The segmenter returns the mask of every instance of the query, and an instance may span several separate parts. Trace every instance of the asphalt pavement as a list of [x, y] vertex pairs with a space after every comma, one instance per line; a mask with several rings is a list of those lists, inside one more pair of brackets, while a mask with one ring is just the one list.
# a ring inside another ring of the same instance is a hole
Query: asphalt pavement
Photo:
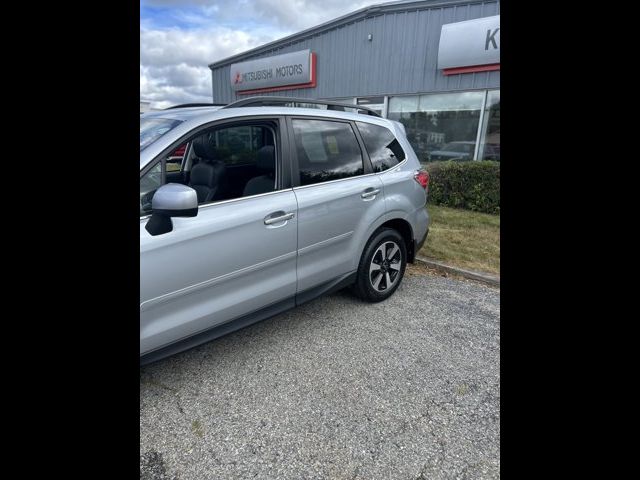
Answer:
[[433, 275], [420, 266], [410, 266], [401, 286], [388, 301], [367, 305], [346, 292], [332, 294], [202, 346], [140, 369], [140, 472], [143, 479], [469, 479], [500, 478], [500, 291], [482, 284]]

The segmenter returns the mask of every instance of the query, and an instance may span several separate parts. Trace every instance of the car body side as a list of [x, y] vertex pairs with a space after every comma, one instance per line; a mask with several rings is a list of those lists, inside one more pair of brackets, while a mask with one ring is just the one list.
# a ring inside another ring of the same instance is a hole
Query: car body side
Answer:
[[[294, 306], [348, 282], [355, 272], [368, 239], [382, 226], [393, 226], [405, 237], [410, 262], [426, 237], [429, 221], [424, 190], [413, 178], [420, 164], [399, 123], [388, 120], [345, 112], [279, 107], [247, 107], [216, 110], [196, 109], [148, 114], [156, 116], [169, 115], [184, 121], [141, 152], [140, 169], [142, 176], [154, 162], [178, 148], [196, 129], [254, 117], [281, 118], [301, 117], [352, 122], [368, 122], [390, 129], [405, 152], [405, 160], [385, 171], [305, 186], [292, 185], [270, 193], [218, 202], [201, 207], [198, 217], [173, 219], [175, 230], [168, 236], [150, 237], [144, 228], [148, 217], [140, 218], [141, 253], [140, 302], [141, 326], [141, 356], [152, 359], [161, 352], [169, 353], [176, 338], [187, 346], [205, 341], [232, 330], [230, 323], [235, 322], [242, 327], [250, 315], [256, 321]], [[263, 227], [261, 219], [264, 211], [281, 210], [282, 204], [297, 212], [287, 227], [297, 229], [291, 238]], [[296, 162], [291, 147], [291, 132], [283, 132], [280, 161]], [[360, 194], [365, 188], [377, 188], [382, 192], [362, 211]], [[172, 277], [163, 272], [161, 265], [172, 265]], [[216, 264], [208, 261], [208, 252], [219, 256]], [[185, 259], [184, 249], [191, 251], [192, 259]], [[363, 161], [368, 161], [368, 154], [363, 147]], [[219, 334], [203, 336], [217, 329]], [[214, 236], [218, 251], [211, 243]], [[184, 325], [185, 316], [189, 318], [188, 326]]]

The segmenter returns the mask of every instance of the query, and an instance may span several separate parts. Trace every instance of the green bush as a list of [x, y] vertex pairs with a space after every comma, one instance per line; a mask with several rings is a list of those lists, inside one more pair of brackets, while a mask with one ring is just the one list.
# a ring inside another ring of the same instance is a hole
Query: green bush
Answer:
[[429, 189], [429, 203], [456, 208], [460, 208], [485, 213], [500, 214], [500, 163], [492, 161], [476, 161], [460, 162], [449, 161], [424, 164], [430, 176]]

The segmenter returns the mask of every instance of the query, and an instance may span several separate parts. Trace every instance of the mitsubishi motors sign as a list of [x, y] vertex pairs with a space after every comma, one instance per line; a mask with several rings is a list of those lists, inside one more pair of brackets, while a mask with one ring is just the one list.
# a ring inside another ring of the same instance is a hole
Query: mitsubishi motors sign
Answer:
[[442, 69], [444, 75], [495, 70], [500, 70], [500, 15], [442, 25], [438, 55], [438, 69]]
[[230, 80], [232, 89], [239, 93], [253, 93], [300, 88], [316, 87], [316, 63], [315, 54], [308, 49], [290, 53], [232, 64], [230, 68]]

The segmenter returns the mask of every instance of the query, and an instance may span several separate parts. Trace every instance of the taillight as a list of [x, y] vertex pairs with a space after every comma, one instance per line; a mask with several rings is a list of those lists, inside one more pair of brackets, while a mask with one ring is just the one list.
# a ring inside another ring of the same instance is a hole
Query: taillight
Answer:
[[414, 175], [415, 180], [427, 191], [428, 190], [429, 180], [430, 178], [428, 172], [425, 170], [421, 169], [421, 170], [416, 171]]

